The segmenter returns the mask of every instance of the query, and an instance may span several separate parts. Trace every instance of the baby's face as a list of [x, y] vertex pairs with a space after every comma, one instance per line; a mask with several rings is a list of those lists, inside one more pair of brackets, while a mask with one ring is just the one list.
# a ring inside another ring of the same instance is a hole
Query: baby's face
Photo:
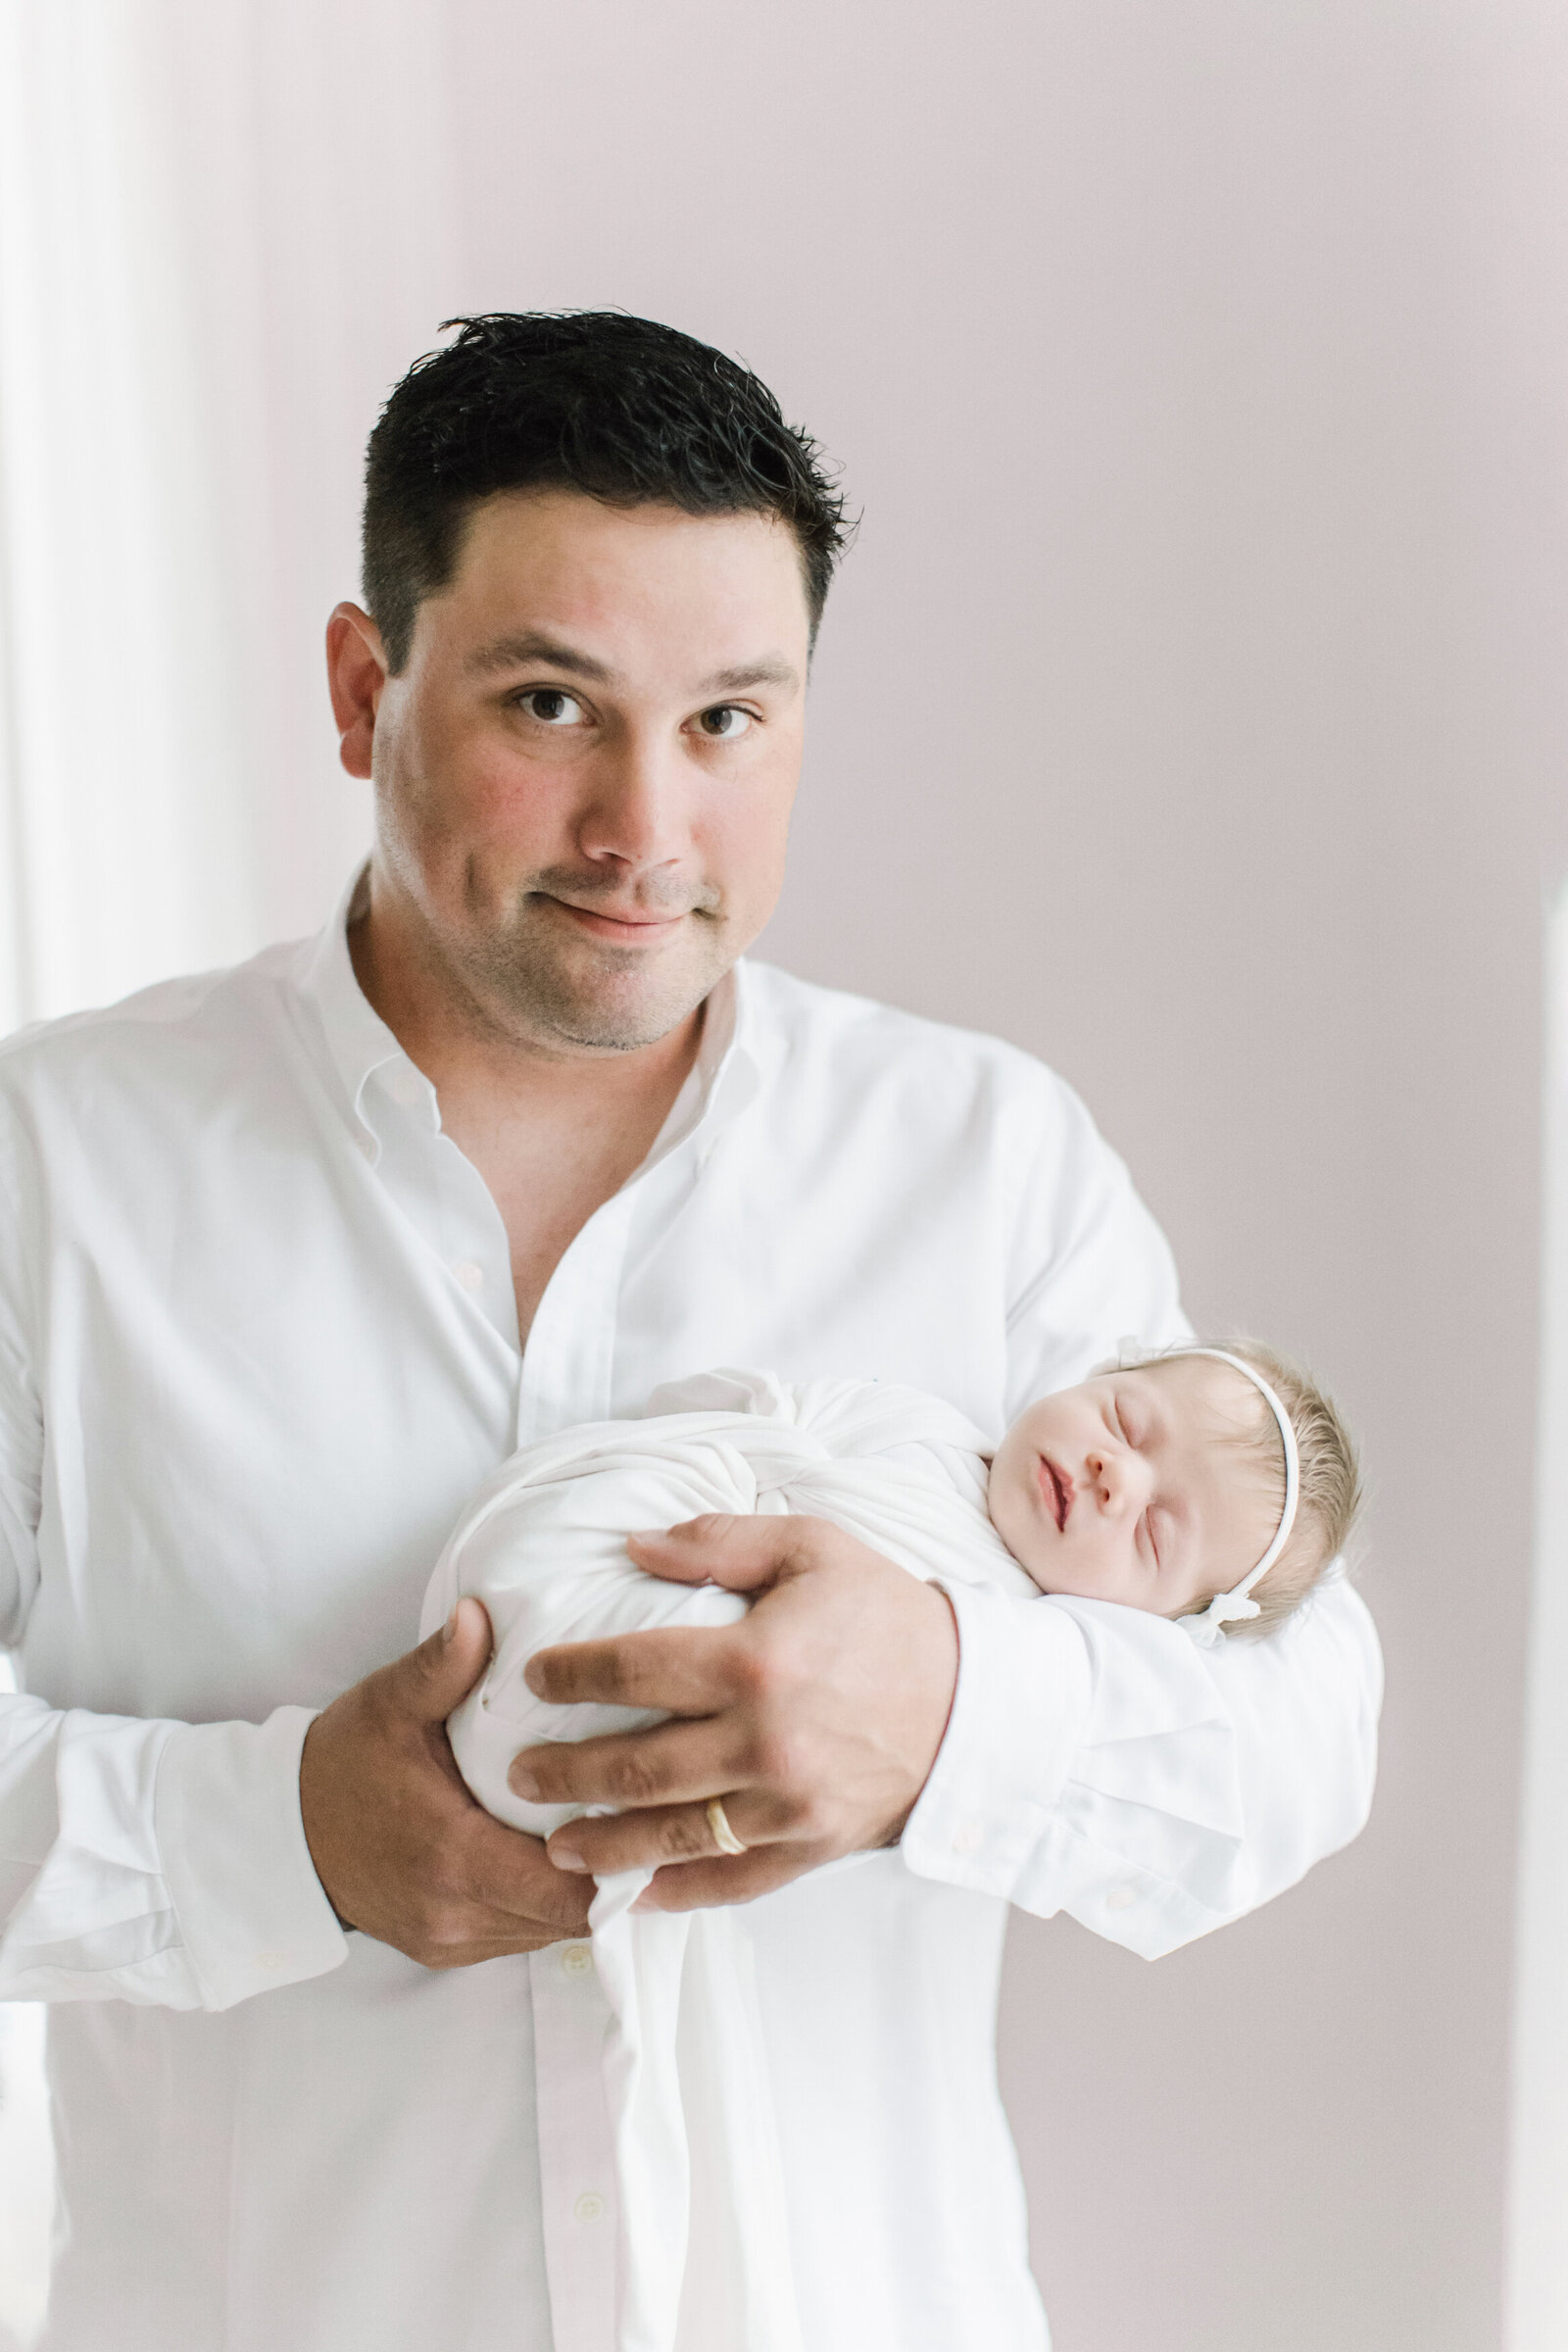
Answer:
[[1231, 1589], [1259, 1561], [1278, 1525], [1278, 1506], [1253, 1461], [1231, 1442], [1256, 1429], [1258, 1398], [1243, 1376], [1211, 1358], [1183, 1357], [1151, 1367], [1107, 1373], [1037, 1401], [1008, 1431], [991, 1465], [989, 1513], [1004, 1544], [1044, 1592], [1111, 1600], [1175, 1618]]

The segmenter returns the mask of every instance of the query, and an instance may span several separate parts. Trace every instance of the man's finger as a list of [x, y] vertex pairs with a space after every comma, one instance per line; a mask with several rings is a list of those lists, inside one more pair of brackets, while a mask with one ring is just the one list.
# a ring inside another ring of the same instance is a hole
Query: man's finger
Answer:
[[[694, 1803], [607, 1817], [573, 1820], [553, 1835], [548, 1851], [567, 1871], [584, 1871], [599, 1879], [632, 1869], [660, 1869], [665, 1864], [716, 1859], [722, 1851], [704, 1805]], [[783, 1817], [763, 1799], [728, 1795], [723, 1802], [733, 1835], [741, 1836], [749, 1848], [760, 1848], [784, 1838], [788, 1833]]]
[[376, 1698], [417, 1721], [430, 1724], [443, 1723], [478, 1681], [492, 1655], [492, 1634], [487, 1612], [477, 1599], [466, 1595], [458, 1602], [445, 1625], [416, 1647], [367, 1680]]
[[788, 1841], [761, 1844], [738, 1857], [676, 1863], [661, 1868], [633, 1908], [676, 1913], [748, 1902], [795, 1881], [803, 1872], [832, 1857], [830, 1851]]
[[560, 1704], [589, 1701], [650, 1708], [676, 1715], [710, 1715], [734, 1699], [739, 1688], [743, 1654], [732, 1628], [664, 1628], [542, 1649], [529, 1659], [523, 1673], [527, 1687], [540, 1698]]
[[519, 1751], [509, 1772], [510, 1787], [525, 1801], [552, 1804], [611, 1804], [623, 1809], [705, 1801], [713, 1793], [741, 1786], [746, 1778], [736, 1733], [720, 1719], [676, 1720], [642, 1733], [548, 1743]]
[[812, 1567], [816, 1561], [823, 1522], [807, 1517], [709, 1514], [662, 1531], [649, 1531], [628, 1537], [627, 1550], [634, 1563], [652, 1575], [688, 1584], [713, 1583], [735, 1592], [752, 1592]]

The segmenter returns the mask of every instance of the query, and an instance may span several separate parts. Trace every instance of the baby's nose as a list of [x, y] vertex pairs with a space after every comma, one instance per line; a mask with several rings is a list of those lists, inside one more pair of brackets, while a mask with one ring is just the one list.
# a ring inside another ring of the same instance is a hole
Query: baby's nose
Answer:
[[1119, 1512], [1141, 1507], [1146, 1499], [1150, 1482], [1149, 1466], [1142, 1457], [1130, 1450], [1107, 1451], [1096, 1464], [1096, 1480], [1105, 1506]]

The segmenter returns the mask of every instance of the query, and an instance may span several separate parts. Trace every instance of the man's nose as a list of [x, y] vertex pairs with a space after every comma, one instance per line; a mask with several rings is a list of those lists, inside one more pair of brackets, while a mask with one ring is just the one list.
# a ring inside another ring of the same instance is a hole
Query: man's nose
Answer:
[[679, 861], [689, 847], [689, 808], [678, 748], [663, 742], [651, 730], [628, 729], [618, 741], [607, 747], [594, 764], [589, 796], [579, 821], [578, 838], [581, 852], [598, 862], [644, 870]]

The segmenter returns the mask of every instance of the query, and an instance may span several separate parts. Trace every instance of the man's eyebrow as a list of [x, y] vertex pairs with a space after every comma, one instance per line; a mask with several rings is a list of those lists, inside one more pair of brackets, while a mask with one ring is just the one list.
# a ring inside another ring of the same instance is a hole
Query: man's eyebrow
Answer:
[[740, 692], [759, 685], [775, 685], [788, 689], [799, 686], [799, 672], [782, 655], [772, 655], [748, 663], [740, 664], [715, 673], [708, 679], [699, 692], [714, 694]]
[[539, 662], [595, 683], [609, 683], [614, 674], [609, 667], [592, 657], [540, 632], [531, 631], [501, 637], [476, 650], [465, 664], [471, 673], [481, 675], [509, 671]]
[[[592, 683], [612, 683], [615, 672], [595, 658], [542, 632], [530, 631], [499, 637], [469, 656], [466, 666], [473, 675], [505, 673], [538, 662]], [[774, 685], [790, 690], [799, 687], [799, 672], [782, 655], [773, 654], [712, 673], [696, 691], [701, 697], [745, 691], [756, 686]]]

